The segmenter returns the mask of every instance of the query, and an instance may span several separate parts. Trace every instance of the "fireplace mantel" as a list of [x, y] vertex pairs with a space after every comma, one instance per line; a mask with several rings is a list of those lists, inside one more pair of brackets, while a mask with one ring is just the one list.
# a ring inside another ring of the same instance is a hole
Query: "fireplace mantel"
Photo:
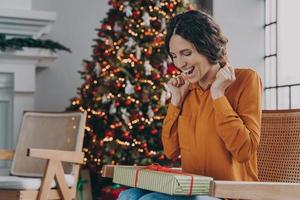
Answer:
[[42, 11], [27, 10], [15, 9], [0, 8], [0, 33], [3, 33], [9, 36], [27, 37], [31, 37], [37, 39], [44, 35], [49, 33], [56, 19], [56, 13], [52, 12]]
[[1, 63], [21, 63], [19, 64], [25, 63], [29, 63], [33, 64], [37, 67], [49, 67], [52, 62], [57, 58], [57, 54], [46, 49], [36, 48], [23, 48], [23, 50], [8, 50], [4, 52], [0, 52], [0, 57]]

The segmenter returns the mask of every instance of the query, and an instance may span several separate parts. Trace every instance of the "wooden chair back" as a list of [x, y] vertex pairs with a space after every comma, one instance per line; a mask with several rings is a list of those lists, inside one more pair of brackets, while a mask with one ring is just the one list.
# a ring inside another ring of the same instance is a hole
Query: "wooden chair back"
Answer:
[[260, 144], [258, 150], [258, 165], [259, 177], [260, 181], [269, 182], [289, 182], [300, 183], [300, 109], [296, 109], [292, 110], [268, 110], [263, 111], [262, 118], [261, 135]]
[[[28, 157], [27, 152], [28, 148], [30, 148], [60, 150], [81, 152], [82, 150], [85, 121], [85, 114], [80, 112], [63, 112], [59, 113], [41, 112], [25, 112], [22, 121], [19, 133], [19, 137], [12, 163], [11, 170], [11, 174], [14, 175], [29, 177], [42, 177], [46, 167], [47, 161], [43, 159]], [[64, 170], [66, 174], [71, 174], [74, 172], [75, 166], [69, 163], [63, 163]], [[80, 168], [76, 167], [76, 171]]]

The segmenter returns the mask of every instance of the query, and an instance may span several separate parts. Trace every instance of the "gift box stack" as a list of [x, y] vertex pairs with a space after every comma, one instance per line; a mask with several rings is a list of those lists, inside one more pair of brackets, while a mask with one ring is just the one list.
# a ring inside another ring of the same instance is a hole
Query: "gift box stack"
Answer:
[[113, 182], [131, 187], [135, 187], [152, 191], [159, 192], [172, 195], [210, 195], [210, 185], [214, 178], [185, 173], [180, 170], [164, 167], [156, 165], [146, 166], [119, 166], [115, 166], [114, 171]]

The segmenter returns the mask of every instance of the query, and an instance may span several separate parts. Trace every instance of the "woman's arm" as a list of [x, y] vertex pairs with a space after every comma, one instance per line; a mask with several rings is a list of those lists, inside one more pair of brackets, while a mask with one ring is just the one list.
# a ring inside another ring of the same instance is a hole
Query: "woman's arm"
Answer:
[[170, 103], [168, 107], [167, 115], [166, 116], [163, 123], [162, 132], [162, 141], [165, 155], [170, 159], [176, 159], [180, 154], [177, 126], [178, 122], [178, 118], [181, 110]]
[[256, 151], [258, 146], [260, 136], [261, 120], [261, 104], [262, 86], [261, 81], [258, 75], [255, 71], [251, 71], [245, 78], [245, 82], [240, 87], [245, 87], [242, 92], [239, 98], [238, 107], [236, 113], [233, 109], [225, 96], [223, 96], [215, 100], [214, 101], [215, 117], [215, 121], [218, 134], [221, 137], [225, 144], [227, 149], [228, 149], [236, 160], [240, 162], [247, 162]]

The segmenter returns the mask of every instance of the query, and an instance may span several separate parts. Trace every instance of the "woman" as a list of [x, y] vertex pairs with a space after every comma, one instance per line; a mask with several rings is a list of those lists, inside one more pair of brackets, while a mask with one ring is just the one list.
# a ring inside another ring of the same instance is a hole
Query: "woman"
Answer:
[[[171, 100], [164, 122], [162, 133], [162, 139], [165, 153], [168, 158], [176, 160], [180, 154], [182, 163], [182, 171], [189, 173], [210, 176], [217, 180], [258, 181], [256, 153], [260, 135], [261, 113], [261, 96], [262, 88], [260, 79], [256, 72], [250, 69], [235, 69], [228, 64], [226, 48], [227, 40], [214, 20], [204, 12], [196, 11], [190, 11], [173, 17], [168, 27], [166, 39], [166, 46], [168, 53], [176, 66], [182, 73], [168, 82], [171, 93]], [[170, 196], [158, 193], [152, 193], [138, 189], [130, 189], [120, 194], [120, 199], [197, 199], [202, 200], [216, 198], [202, 196], [194, 197], [184, 197]]]

